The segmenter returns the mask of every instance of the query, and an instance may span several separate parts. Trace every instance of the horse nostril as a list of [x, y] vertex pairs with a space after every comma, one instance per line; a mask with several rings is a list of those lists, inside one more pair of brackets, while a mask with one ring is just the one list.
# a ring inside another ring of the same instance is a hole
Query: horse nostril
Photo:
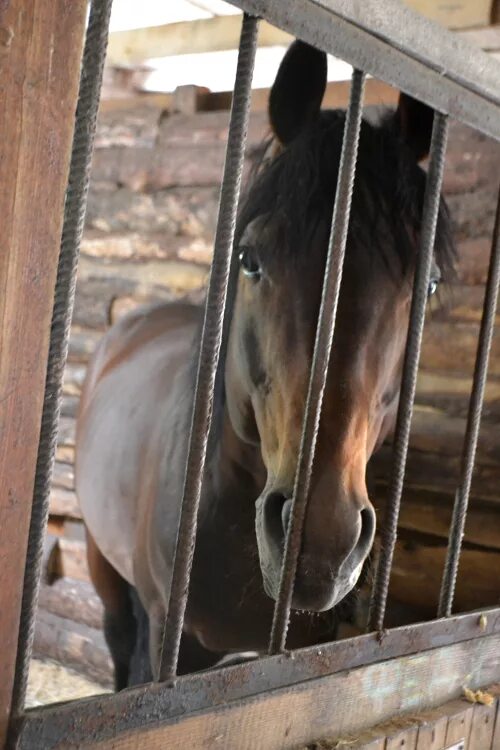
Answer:
[[292, 501], [293, 500], [289, 499], [284, 502], [281, 513], [282, 524], [285, 537], [286, 538], [288, 531], [289, 527], [292, 508]]
[[291, 502], [283, 493], [277, 492], [272, 492], [266, 497], [264, 509], [265, 525], [267, 533], [272, 540], [282, 546], [286, 533], [290, 514]]
[[373, 543], [376, 522], [375, 519], [375, 514], [373, 508], [369, 507], [365, 507], [360, 511], [361, 521], [361, 526], [359, 538], [356, 547], [363, 556], [367, 555]]

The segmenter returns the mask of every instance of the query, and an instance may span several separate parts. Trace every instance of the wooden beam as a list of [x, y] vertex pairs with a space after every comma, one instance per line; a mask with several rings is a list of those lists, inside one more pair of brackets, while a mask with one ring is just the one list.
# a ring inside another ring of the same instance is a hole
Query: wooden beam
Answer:
[[49, 334], [64, 204], [78, 87], [81, 53], [87, 6], [86, 0], [12, 0], [0, 4], [0, 57], [3, 74], [0, 79], [0, 143], [2, 242], [0, 253], [0, 639], [0, 748], [4, 743], [11, 703], [27, 540], [45, 380]]
[[[369, 665], [252, 696], [239, 701], [226, 702], [214, 708], [188, 713], [185, 706], [182, 714], [167, 721], [159, 707], [150, 707], [149, 713], [131, 716], [134, 726], [127, 731], [119, 731], [116, 721], [108, 721], [105, 738], [97, 728], [106, 704], [118, 714], [117, 704], [127, 696], [115, 696], [112, 703], [105, 698], [73, 706], [72, 725], [58, 726], [65, 707], [32, 712], [24, 719], [17, 750], [33, 750], [49, 746], [53, 750], [70, 746], [103, 750], [127, 750], [142, 747], [158, 750], [167, 747], [188, 747], [193, 750], [211, 747], [271, 750], [301, 747], [325, 736], [335, 740], [351, 733], [363, 731], [393, 717], [421, 711], [460, 697], [464, 684], [474, 689], [496, 682], [500, 676], [500, 635], [493, 635]], [[93, 720], [88, 722], [84, 739], [78, 711], [93, 709]], [[137, 695], [144, 697], [144, 690], [136, 689]], [[180, 686], [168, 688], [162, 689], [175, 690]]]
[[[103, 99], [100, 108], [100, 115], [131, 111], [136, 112], [138, 107], [170, 111], [174, 111], [176, 107], [175, 102], [176, 94], [145, 92], [138, 92], [137, 95], [114, 99]], [[371, 78], [366, 81], [364, 101], [365, 106], [396, 106], [399, 94], [397, 90], [384, 82]], [[196, 99], [196, 112], [228, 111], [231, 105], [232, 91], [214, 92], [209, 92], [205, 89], [199, 88]], [[323, 101], [323, 108], [346, 108], [349, 100], [350, 85], [349, 81], [328, 82]], [[267, 111], [270, 89], [266, 88], [257, 88], [252, 90], [251, 103], [251, 109], [252, 113]]]
[[[192, 21], [188, 21], [126, 31], [115, 32], [110, 35], [107, 61], [113, 65], [132, 65], [153, 58], [194, 53], [211, 52], [235, 49], [238, 47], [241, 27], [241, 15], [230, 15]], [[292, 39], [290, 35], [272, 26], [265, 21], [261, 21], [259, 29], [259, 46], [266, 47], [278, 45], [288, 45]]]
[[[108, 64], [124, 66], [138, 64], [153, 58], [178, 55], [232, 50], [238, 47], [241, 25], [241, 15], [220, 16], [192, 21], [187, 21], [112, 33], [109, 38]], [[423, 15], [451, 29], [459, 29], [488, 25], [490, 18], [491, 0], [458, 0], [451, 4], [445, 1], [425, 0], [407, 0], [406, 4]], [[287, 33], [262, 20], [259, 29], [259, 47], [288, 46], [293, 38]]]

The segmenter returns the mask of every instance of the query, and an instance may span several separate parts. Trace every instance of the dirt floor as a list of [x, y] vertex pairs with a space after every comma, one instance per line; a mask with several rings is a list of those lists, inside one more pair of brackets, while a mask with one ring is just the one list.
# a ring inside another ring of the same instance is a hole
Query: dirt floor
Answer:
[[93, 682], [84, 676], [55, 662], [45, 660], [33, 659], [31, 663], [28, 685], [26, 706], [31, 708], [52, 703], [72, 700], [99, 694], [111, 692], [97, 683]]

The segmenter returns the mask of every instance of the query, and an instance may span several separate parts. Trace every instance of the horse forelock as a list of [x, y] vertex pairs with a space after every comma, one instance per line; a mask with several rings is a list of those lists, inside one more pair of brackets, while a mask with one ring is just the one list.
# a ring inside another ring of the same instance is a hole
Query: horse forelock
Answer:
[[[345, 111], [324, 111], [318, 119], [307, 128], [285, 149], [276, 151], [273, 140], [266, 141], [261, 148], [261, 158], [251, 177], [239, 216], [236, 237], [237, 243], [247, 226], [259, 216], [279, 226], [280, 241], [272, 248], [272, 252], [297, 262], [309, 252], [312, 240], [320, 224], [330, 225], [340, 162], [345, 119]], [[413, 154], [392, 126], [391, 118], [384, 118], [378, 126], [364, 120], [362, 124], [348, 236], [347, 256], [351, 261], [364, 263], [380, 257], [390, 275], [402, 276], [414, 262], [418, 250], [425, 189], [425, 172], [416, 162]], [[455, 252], [449, 215], [445, 201], [441, 197], [436, 235], [435, 256], [444, 280], [453, 274]]]

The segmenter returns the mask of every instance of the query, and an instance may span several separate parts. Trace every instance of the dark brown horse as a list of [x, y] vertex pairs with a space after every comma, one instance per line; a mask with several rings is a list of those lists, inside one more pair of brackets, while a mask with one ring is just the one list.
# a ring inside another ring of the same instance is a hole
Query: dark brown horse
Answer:
[[[241, 266], [230, 331], [223, 386], [215, 396], [214, 425], [201, 504], [197, 542], [179, 666], [180, 673], [214, 665], [225, 653], [266, 648], [278, 583], [286, 523], [289, 513], [344, 125], [344, 112], [319, 111], [326, 83], [326, 56], [302, 43], [294, 43], [285, 57], [271, 93], [269, 112], [274, 137], [273, 154], [256, 175], [240, 215], [236, 238]], [[294, 612], [287, 642], [292, 647], [334, 638], [337, 606], [356, 585], [373, 543], [376, 519], [366, 488], [366, 464], [392, 426], [398, 396], [415, 260], [419, 241], [425, 177], [418, 163], [428, 151], [433, 113], [404, 95], [397, 110], [377, 125], [363, 122], [344, 273], [333, 347], [293, 601]], [[117, 324], [104, 338], [91, 363], [81, 402], [77, 443], [77, 491], [87, 527], [91, 575], [105, 606], [105, 630], [115, 664], [117, 689], [147, 677], [138, 667], [147, 629], [152, 670], [157, 670], [160, 634], [168, 600], [186, 454], [201, 318], [198, 307], [173, 303], [134, 313]], [[446, 211], [441, 205], [431, 292], [452, 261], [452, 248]]]

